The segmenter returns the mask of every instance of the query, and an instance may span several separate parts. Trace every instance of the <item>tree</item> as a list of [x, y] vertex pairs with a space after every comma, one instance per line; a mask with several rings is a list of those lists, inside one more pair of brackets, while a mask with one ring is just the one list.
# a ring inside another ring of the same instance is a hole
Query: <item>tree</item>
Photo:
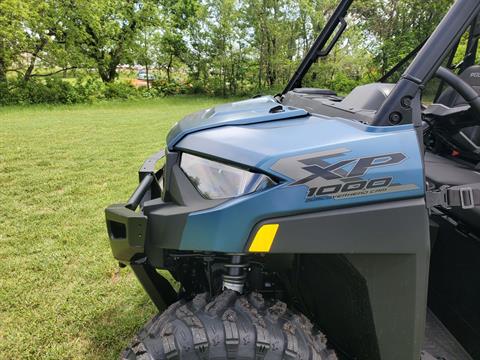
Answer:
[[153, 53], [152, 57], [157, 66], [165, 71], [168, 83], [172, 81], [171, 74], [175, 64], [182, 61], [187, 50], [186, 44], [182, 34], [177, 31], [170, 29], [164, 29], [166, 30], [154, 32], [151, 38], [151, 45], [153, 49]]
[[24, 82], [39, 74], [34, 74], [34, 70], [38, 62], [40, 61], [53, 67], [60, 62], [60, 49], [64, 41], [64, 30], [61, 12], [58, 1], [51, 1], [39, 2], [32, 0], [3, 0], [0, 4], [0, 81], [6, 81], [6, 76], [8, 72], [16, 71]]
[[185, 0], [181, 1], [167, 0], [160, 1], [160, 17], [159, 19], [160, 29], [155, 32], [153, 36], [154, 52], [154, 59], [158, 66], [165, 70], [168, 82], [172, 81], [171, 76], [173, 68], [176, 63], [184, 63], [189, 50], [187, 46], [187, 35], [198, 19], [197, 15], [200, 8], [200, 3], [196, 0]]
[[[274, 91], [285, 84], [337, 5], [339, 0], [43, 0], [0, 0], [0, 83], [5, 83], [9, 72], [16, 72], [24, 82], [34, 77], [49, 75], [72, 68], [96, 69], [102, 81], [108, 83], [117, 79], [117, 65], [124, 63], [157, 66], [168, 82], [187, 79], [199, 91], [212, 92], [223, 95], [262, 91]], [[360, 0], [354, 2], [347, 18], [349, 26], [329, 57], [313, 65], [306, 79], [313, 86], [334, 88], [344, 93], [354, 86], [380, 77], [429, 35], [453, 0]]]
[[19, 55], [20, 50], [23, 46], [24, 36], [23, 25], [26, 20], [28, 13], [28, 9], [25, 2], [21, 2], [17, 0], [4, 0], [0, 2], [0, 82], [5, 82], [7, 78], [7, 73], [15, 60]]
[[241, 62], [242, 40], [244, 33], [241, 29], [241, 25], [239, 17], [239, 10], [235, 6], [236, 2], [233, 0], [223, 0], [219, 1], [210, 1], [207, 3], [209, 16], [207, 20], [209, 31], [209, 43], [212, 45], [208, 52], [210, 59], [209, 63], [212, 68], [211, 74], [215, 80], [215, 87], [223, 97], [229, 93], [235, 94], [238, 88], [238, 69], [245, 65], [238, 62]]
[[69, 43], [95, 65], [103, 82], [107, 83], [112, 82], [117, 78], [117, 66], [124, 61], [129, 61], [133, 56], [131, 50], [135, 48], [135, 41], [139, 33], [149, 25], [156, 22], [157, 16], [157, 10], [156, 1], [152, 0], [70, 0], [64, 9], [68, 16], [68, 31]]
[[388, 1], [380, 0], [366, 0], [357, 3], [353, 9], [354, 16], [356, 16], [359, 26], [370, 40], [365, 42], [371, 52], [375, 56], [374, 60], [383, 76], [389, 69], [404, 57], [430, 35], [454, 0], [392, 0]]

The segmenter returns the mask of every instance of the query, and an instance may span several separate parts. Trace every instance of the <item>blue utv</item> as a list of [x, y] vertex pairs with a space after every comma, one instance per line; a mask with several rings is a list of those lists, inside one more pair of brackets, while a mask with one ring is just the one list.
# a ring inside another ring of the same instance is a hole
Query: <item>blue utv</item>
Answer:
[[[139, 185], [127, 203], [109, 206], [105, 213], [113, 256], [123, 265], [129, 265], [157, 308], [162, 312], [144, 326], [122, 355], [122, 359], [269, 359], [448, 360], [480, 359], [480, 203], [480, 66], [476, 64], [480, 27], [479, 0], [457, 0], [432, 34], [378, 82], [357, 87], [343, 98], [331, 90], [301, 87], [313, 63], [327, 56], [341, 41], [353, 0], [342, 0], [282, 93], [223, 105], [192, 114], [176, 124], [167, 136], [167, 147], [147, 160], [139, 171]], [[428, 100], [424, 93], [437, 81], [436, 96]], [[174, 286], [164, 276], [168, 271], [179, 286]]]

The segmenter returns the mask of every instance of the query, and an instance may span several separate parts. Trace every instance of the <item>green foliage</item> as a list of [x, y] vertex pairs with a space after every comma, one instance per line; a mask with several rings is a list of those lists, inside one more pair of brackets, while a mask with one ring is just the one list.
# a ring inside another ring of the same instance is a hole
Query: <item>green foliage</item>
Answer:
[[125, 82], [118, 82], [114, 83], [106, 83], [105, 88], [104, 95], [106, 99], [127, 99], [132, 98], [138, 96], [138, 92], [136, 88], [130, 84]]
[[453, 0], [392, 0], [388, 1], [382, 0], [363, 0], [354, 4], [354, 15], [359, 26], [370, 41], [364, 41], [370, 51], [374, 56], [374, 62], [383, 74], [403, 58], [429, 36], [453, 2]]
[[[282, 89], [338, 4], [337, 0], [66, 0], [1, 0], [0, 8], [0, 91], [7, 96], [0, 103], [34, 103], [41, 101], [52, 103], [71, 103], [114, 98], [151, 97], [182, 93], [200, 93], [225, 96], [272, 92]], [[347, 17], [348, 29], [330, 55], [313, 66], [302, 85], [332, 89], [345, 94], [359, 84], [375, 81], [424, 40], [431, 32], [454, 0], [356, 0]], [[119, 65], [140, 65], [156, 75], [157, 80], [150, 90], [142, 89], [137, 90], [122, 81]], [[69, 85], [42, 80], [38, 78], [67, 76], [67, 69], [80, 69], [79, 73], [95, 74], [105, 85], [81, 77]], [[24, 83], [20, 84], [14, 78], [20, 78]], [[59, 90], [59, 95], [54, 94], [52, 89]], [[466, 44], [463, 40], [460, 47], [464, 49]]]
[[69, 62], [67, 58], [68, 54], [65, 44], [65, 38], [67, 30], [65, 26], [66, 21], [60, 0], [43, 1], [29, 0], [1, 0], [0, 5], [0, 81], [5, 81], [7, 72], [16, 72], [25, 82], [34, 76], [34, 69], [40, 61], [46, 66], [58, 66], [67, 67]]
[[112, 99], [124, 100], [136, 98], [149, 98], [162, 97], [168, 95], [186, 94], [191, 92], [190, 87], [184, 84], [173, 81], [169, 82], [165, 80], [154, 81], [149, 90], [146, 87], [136, 88], [129, 82], [119, 81], [112, 83], [104, 83], [99, 79], [90, 77], [82, 78], [74, 82], [68, 82], [58, 78], [53, 77], [42, 80], [34, 79], [27, 82], [21, 80], [13, 81], [9, 81], [8, 85], [5, 83], [0, 83], [0, 105], [29, 104], [67, 104], [88, 103], [100, 100], [114, 100]]
[[81, 54], [92, 64], [97, 68], [100, 77], [105, 83], [113, 82], [117, 76], [117, 67], [122, 62], [127, 62], [135, 56], [132, 52], [136, 50], [135, 41], [137, 35], [148, 25], [156, 25], [157, 13], [157, 2], [153, 0], [75, 0], [62, 7], [67, 19], [67, 40], [71, 47]]
[[152, 85], [152, 91], [158, 96], [176, 95], [181, 94], [185, 94], [190, 92], [188, 85], [175, 81], [169, 81], [161, 79], [153, 82]]
[[15, 82], [10, 82], [10, 88], [4, 85], [0, 90], [1, 94], [0, 104], [4, 105], [9, 104], [38, 104], [42, 103], [53, 104], [57, 104], [61, 103], [66, 104], [70, 104], [79, 102], [79, 98], [74, 86], [67, 82], [54, 78], [49, 78], [44, 81], [34, 80], [26, 82], [22, 80]]
[[29, 100], [34, 103], [44, 103], [71, 104], [80, 102], [81, 100], [77, 91], [76, 87], [75, 87], [69, 83], [56, 78], [46, 78], [44, 85], [41, 81], [31, 82], [27, 82], [25, 86], [26, 89], [31, 89], [31, 95], [27, 93], [23, 100], [25, 102]]
[[81, 101], [78, 102], [92, 102], [96, 100], [100, 100], [105, 98], [104, 94], [105, 92], [105, 84], [98, 79], [93, 77], [88, 76], [83, 78], [78, 79], [75, 83], [75, 87]]

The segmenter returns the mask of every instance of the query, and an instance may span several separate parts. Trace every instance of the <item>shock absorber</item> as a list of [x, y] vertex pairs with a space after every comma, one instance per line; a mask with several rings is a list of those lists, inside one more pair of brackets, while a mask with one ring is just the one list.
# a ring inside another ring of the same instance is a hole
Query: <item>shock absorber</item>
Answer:
[[235, 254], [227, 254], [231, 256], [230, 263], [224, 264], [226, 272], [223, 276], [223, 289], [230, 289], [237, 292], [241, 294], [244, 288], [247, 275], [246, 270], [248, 267], [248, 263], [245, 262], [245, 254], [241, 253], [237, 253]]

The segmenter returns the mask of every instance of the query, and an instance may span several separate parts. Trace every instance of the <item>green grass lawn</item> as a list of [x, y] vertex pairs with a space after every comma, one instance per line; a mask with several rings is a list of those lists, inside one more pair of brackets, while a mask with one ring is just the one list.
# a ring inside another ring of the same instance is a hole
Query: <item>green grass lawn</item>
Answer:
[[126, 201], [138, 182], [137, 170], [146, 157], [164, 147], [166, 134], [173, 124], [186, 114], [222, 101], [210, 98], [177, 97], [144, 101], [107, 103], [77, 106], [0, 108], [0, 359], [114, 359], [143, 323], [155, 313], [154, 308], [129, 269], [120, 269], [112, 257], [107, 239], [104, 220], [104, 209], [109, 203]]

